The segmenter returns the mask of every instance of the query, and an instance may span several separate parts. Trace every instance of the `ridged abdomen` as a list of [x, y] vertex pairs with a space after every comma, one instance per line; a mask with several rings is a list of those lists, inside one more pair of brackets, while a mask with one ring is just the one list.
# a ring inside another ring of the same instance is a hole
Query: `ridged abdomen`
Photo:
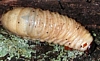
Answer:
[[82, 26], [73, 19], [69, 18], [66, 16], [61, 15], [55, 12], [51, 12], [47, 10], [48, 11], [44, 11], [40, 9], [28, 8], [16, 8], [8, 12], [4, 15], [3, 15], [2, 19], [2, 23], [4, 27], [14, 33], [23, 37], [28, 37], [34, 40], [39, 40], [43, 42], [45, 41], [51, 43], [57, 43], [61, 45], [69, 46], [70, 48], [77, 49], [83, 51], [85, 51], [90, 44], [93, 40], [93, 39], [90, 33]]

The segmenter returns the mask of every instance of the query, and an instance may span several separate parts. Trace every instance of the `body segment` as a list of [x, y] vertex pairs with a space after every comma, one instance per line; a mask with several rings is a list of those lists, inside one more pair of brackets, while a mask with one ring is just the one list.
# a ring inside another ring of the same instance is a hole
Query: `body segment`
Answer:
[[81, 26], [82, 25], [78, 23], [73, 19], [66, 17], [68, 16], [61, 15], [55, 12], [51, 12], [47, 10], [46, 11], [40, 10], [42, 9], [27, 8], [19, 7], [21, 8], [16, 8], [12, 10], [7, 12], [7, 13], [2, 16], [2, 21], [1, 21], [4, 27], [10, 31], [14, 33], [23, 37], [28, 37], [33, 40], [40, 40], [42, 42], [47, 41], [45, 42], [54, 43], [56, 44], [57, 43], [61, 45], [68, 46], [68, 47], [82, 51], [85, 51], [89, 46], [93, 40], [93, 38], [89, 32], [89, 31], [86, 30], [85, 27]]

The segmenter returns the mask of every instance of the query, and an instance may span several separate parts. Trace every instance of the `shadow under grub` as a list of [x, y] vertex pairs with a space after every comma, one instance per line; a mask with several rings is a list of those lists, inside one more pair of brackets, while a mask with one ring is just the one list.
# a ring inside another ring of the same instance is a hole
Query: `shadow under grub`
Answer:
[[100, 1], [98, 0], [81, 0], [83, 1], [77, 0], [46, 0], [23, 0], [25, 1], [18, 0], [14, 2], [12, 2], [13, 0], [7, 3], [0, 1], [0, 19], [2, 15], [3, 14], [10, 10], [14, 7], [27, 7], [40, 8], [44, 10], [49, 10], [55, 12], [57, 12], [63, 15], [67, 15], [67, 16], [72, 18], [76, 20], [76, 21], [80, 23], [84, 26], [85, 26], [87, 30], [89, 30], [91, 34], [92, 34], [95, 39], [94, 41], [96, 42], [97, 46], [95, 50], [95, 51], [88, 55], [86, 53], [75, 50], [71, 51], [67, 50], [64, 49], [64, 46], [62, 46], [55, 44], [51, 44], [44, 42], [42, 42], [35, 40], [32, 42], [32, 41], [28, 39], [24, 39], [18, 36], [14, 35], [11, 33], [10, 33], [2, 27], [2, 23], [0, 26], [0, 48], [2, 48], [2, 50], [0, 50], [0, 60], [13, 61], [100, 61], [100, 20], [99, 22], [100, 18]]

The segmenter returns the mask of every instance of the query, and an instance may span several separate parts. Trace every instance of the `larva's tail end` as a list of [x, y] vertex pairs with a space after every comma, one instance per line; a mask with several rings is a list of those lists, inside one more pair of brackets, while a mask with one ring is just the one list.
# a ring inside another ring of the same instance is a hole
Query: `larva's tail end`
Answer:
[[90, 45], [91, 46], [88, 46], [87, 50], [84, 52], [88, 55], [89, 54], [92, 54], [96, 48], [97, 46], [97, 45], [93, 40]]

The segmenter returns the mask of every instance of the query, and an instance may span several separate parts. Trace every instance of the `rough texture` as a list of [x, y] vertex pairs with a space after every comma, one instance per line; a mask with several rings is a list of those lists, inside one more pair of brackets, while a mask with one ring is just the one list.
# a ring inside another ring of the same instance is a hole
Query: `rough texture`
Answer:
[[83, 25], [82, 27], [81, 24], [77, 22], [74, 19], [70, 18], [66, 17], [68, 16], [59, 15], [59, 14], [55, 12], [51, 12], [47, 10], [45, 12], [45, 10], [30, 8], [26, 8], [20, 7], [9, 11], [2, 16], [1, 22], [4, 28], [7, 29], [13, 33], [22, 37], [28, 37], [33, 40], [40, 40], [41, 42], [45, 42], [57, 44], [67, 46], [71, 48], [76, 49], [82, 51], [86, 51], [88, 47], [90, 47], [91, 42], [93, 41], [93, 37], [91, 35], [88, 31], [88, 30], [85, 29]]
[[[45, 10], [49, 9], [48, 10], [60, 13], [60, 14], [67, 15], [72, 18], [75, 19], [83, 25], [92, 33], [94, 37], [96, 42], [98, 45], [94, 52], [90, 55], [86, 56], [88, 55], [84, 55], [80, 57], [80, 56], [74, 59], [73, 61], [94, 61], [92, 60], [96, 61], [100, 61], [100, 40], [99, 42], [100, 38], [100, 20], [99, 22], [100, 18], [100, 1], [98, 0], [81, 0], [83, 1], [77, 0], [61, 0], [60, 4], [59, 1], [60, 0], [54, 0], [56, 1], [52, 0], [26, 0], [22, 1], [24, 0], [19, 1], [19, 0], [14, 2], [10, 1], [11, 2], [0, 1], [0, 15], [1, 17], [2, 13], [6, 12], [11, 9], [13, 8], [11, 7], [20, 7], [18, 6], [27, 7], [25, 6], [29, 7], [40, 8]], [[49, 51], [51, 50], [52, 52], [52, 48], [53, 47], [44, 45], [40, 46], [38, 43], [36, 47], [37, 48], [38, 46], [37, 52], [38, 50], [39, 54], [47, 52], [49, 49]], [[54, 55], [55, 58], [59, 52], [55, 52], [50, 55]], [[44, 47], [49, 48], [48, 50], [45, 50]], [[50, 58], [44, 58], [48, 60]], [[35, 60], [38, 60], [36, 59], [32, 58]], [[13, 61], [14, 57], [12, 60]], [[40, 51], [41, 50], [43, 51]]]

